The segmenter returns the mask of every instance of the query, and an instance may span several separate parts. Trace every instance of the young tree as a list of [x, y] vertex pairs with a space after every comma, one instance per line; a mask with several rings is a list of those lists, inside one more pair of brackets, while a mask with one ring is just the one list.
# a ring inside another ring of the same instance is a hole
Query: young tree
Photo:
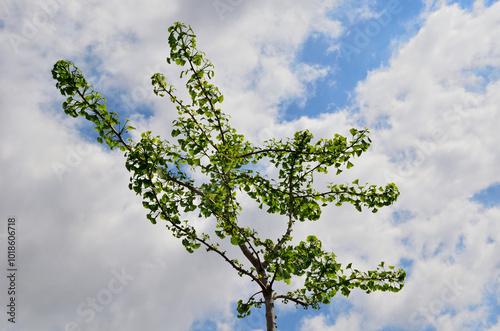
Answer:
[[[208, 82], [214, 76], [213, 66], [196, 47], [195, 36], [191, 28], [178, 22], [169, 28], [170, 57], [166, 60], [186, 68], [180, 74], [188, 76], [186, 86], [192, 101], [186, 103], [176, 97], [173, 86], [167, 84], [163, 75], [158, 72], [151, 77], [155, 95], [168, 96], [176, 106], [179, 116], [173, 123], [172, 137], [176, 139], [176, 143], [160, 139], [149, 132], [142, 133], [139, 143], [125, 137], [132, 128], [126, 119], [122, 126], [117, 113], [106, 110], [106, 100], [88, 84], [81, 72], [72, 62], [61, 60], [54, 65], [52, 74], [62, 95], [68, 97], [62, 106], [66, 114], [75, 117], [82, 116], [95, 124], [99, 142], [107, 144], [111, 150], [118, 148], [126, 154], [126, 167], [132, 174], [129, 188], [143, 197], [143, 205], [148, 211], [147, 218], [154, 224], [161, 218], [174, 236], [180, 239], [186, 250], [191, 253], [202, 246], [208, 251], [217, 254], [242, 276], [249, 277], [261, 290], [244, 301], [239, 299], [237, 309], [239, 318], [249, 315], [252, 307], [265, 305], [267, 330], [276, 330], [274, 306], [275, 300], [318, 309], [339, 292], [347, 297], [356, 286], [367, 293], [378, 290], [396, 292], [401, 291], [406, 273], [389, 265], [386, 271], [383, 261], [375, 270], [363, 272], [336, 262], [334, 253], [322, 251], [321, 240], [311, 235], [296, 245], [292, 245], [292, 232], [296, 222], [317, 221], [321, 214], [321, 208], [332, 202], [338, 206], [350, 202], [360, 212], [363, 205], [375, 213], [379, 207], [391, 205], [400, 193], [393, 182], [382, 188], [371, 185], [360, 185], [357, 180], [348, 185], [330, 184], [320, 193], [312, 187], [314, 173], [327, 173], [332, 166], [339, 173], [354, 166], [350, 161], [370, 148], [369, 130], [350, 129], [351, 139], [336, 134], [332, 138], [313, 141], [313, 135], [307, 130], [297, 132], [286, 141], [270, 139], [257, 148], [229, 125], [228, 117], [217, 107], [224, 99], [217, 87]], [[244, 192], [269, 213], [279, 213], [287, 223], [286, 231], [277, 239], [260, 238], [255, 230], [237, 223], [241, 209], [237, 192]], [[198, 211], [199, 216], [215, 221], [216, 229], [212, 234], [198, 232], [184, 213]], [[278, 171], [277, 178], [269, 178], [259, 173], [253, 165], [266, 158]], [[303, 279], [303, 286], [284, 293], [276, 293], [274, 286], [276, 282], [283, 282], [289, 285], [293, 276]], [[238, 247], [249, 262], [246, 266], [223, 249], [224, 240]], [[198, 182], [190, 176], [190, 172], [198, 172], [205, 175], [205, 180]], [[262, 299], [255, 299], [258, 293]]]

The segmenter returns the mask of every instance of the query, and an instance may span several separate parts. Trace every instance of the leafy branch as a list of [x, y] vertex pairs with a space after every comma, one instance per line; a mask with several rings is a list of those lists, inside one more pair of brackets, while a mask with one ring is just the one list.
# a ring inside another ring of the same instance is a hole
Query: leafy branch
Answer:
[[[353, 204], [359, 212], [363, 205], [374, 212], [397, 201], [400, 192], [393, 182], [381, 188], [374, 185], [359, 185], [359, 179], [349, 184], [329, 184], [324, 191], [316, 191], [312, 186], [315, 173], [327, 173], [333, 167], [337, 175], [353, 166], [352, 160], [366, 152], [371, 143], [368, 129], [350, 129], [351, 140], [336, 133], [329, 139], [314, 140], [312, 133], [307, 130], [296, 132], [293, 137], [284, 141], [268, 140], [261, 147], [253, 145], [229, 125], [229, 117], [217, 107], [224, 99], [218, 88], [208, 82], [214, 75], [213, 66], [196, 47], [195, 36], [191, 28], [178, 22], [168, 29], [170, 52], [167, 62], [184, 67], [179, 76], [185, 76], [191, 103], [187, 104], [176, 96], [174, 87], [167, 83], [164, 74], [156, 73], [151, 77], [154, 93], [161, 97], [167, 96], [176, 107], [179, 117], [173, 121], [172, 142], [153, 135], [150, 131], [142, 133], [139, 142], [124, 137], [132, 127], [127, 119], [121, 124], [117, 113], [106, 110], [106, 100], [85, 79], [81, 71], [70, 61], [60, 60], [53, 66], [52, 75], [61, 94], [68, 97], [62, 104], [64, 112], [73, 117], [81, 116], [94, 123], [99, 143], [107, 144], [111, 150], [117, 147], [125, 153], [127, 170], [131, 173], [129, 188], [143, 197], [143, 206], [148, 210], [147, 217], [154, 225], [162, 219], [175, 238], [179, 238], [187, 251], [191, 253], [203, 246], [208, 252], [215, 252], [242, 276], [248, 276], [261, 288], [245, 302], [238, 300], [238, 317], [248, 316], [253, 307], [266, 306], [266, 319], [268, 330], [275, 330], [274, 300], [290, 301], [305, 307], [319, 308], [321, 304], [327, 304], [336, 293], [348, 296], [355, 287], [369, 293], [376, 290], [398, 292], [404, 287], [405, 271], [390, 266], [386, 271], [383, 261], [374, 271], [361, 272], [348, 265], [344, 268], [335, 261], [335, 254], [323, 251], [319, 239], [311, 235], [294, 247], [290, 243], [295, 222], [319, 221], [322, 208], [331, 203], [339, 206], [345, 203]], [[269, 238], [263, 238], [253, 229], [239, 225], [238, 218], [242, 209], [237, 198], [237, 193], [244, 193], [254, 200], [261, 209], [266, 207], [268, 213], [278, 213], [287, 219], [286, 231], [275, 242]], [[186, 215], [196, 210], [199, 217], [215, 221], [214, 236], [206, 233], [198, 233]], [[276, 281], [290, 285], [293, 276], [303, 278], [303, 286], [283, 294], [276, 293], [273, 287]], [[251, 165], [257, 164], [264, 158], [277, 169], [277, 178], [270, 178], [252, 169]], [[238, 246], [242, 254], [250, 263], [250, 267], [229, 256], [222, 248], [224, 243]], [[191, 171], [203, 174], [204, 180], [196, 180], [191, 177]], [[260, 294], [264, 297], [259, 301], [254, 298]]]

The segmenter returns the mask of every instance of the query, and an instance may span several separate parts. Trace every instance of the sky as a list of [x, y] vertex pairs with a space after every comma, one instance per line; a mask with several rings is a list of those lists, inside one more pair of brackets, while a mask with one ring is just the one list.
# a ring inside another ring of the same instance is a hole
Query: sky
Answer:
[[[121, 151], [109, 151], [97, 142], [94, 129], [81, 118], [68, 118], [60, 108], [63, 101], [50, 72], [57, 59], [73, 60], [96, 90], [107, 98], [108, 106], [135, 125], [134, 139], [147, 130], [168, 140], [176, 112], [174, 106], [153, 94], [149, 79], [154, 72], [162, 72], [184, 97], [178, 67], [166, 64], [168, 27], [178, 20], [191, 25], [197, 36], [198, 46], [215, 66], [214, 82], [225, 96], [222, 110], [231, 117], [231, 125], [257, 146], [269, 138], [283, 139], [308, 128], [317, 139], [348, 134], [350, 128], [369, 127], [372, 146], [347, 172], [320, 177], [316, 185], [349, 182], [355, 179], [379, 186], [394, 181], [402, 193], [396, 203], [375, 213], [357, 211], [351, 206], [327, 206], [318, 222], [299, 224], [294, 232], [294, 241], [316, 234], [326, 250], [335, 252], [339, 262], [364, 270], [374, 269], [381, 261], [406, 269], [407, 277], [403, 291], [396, 293], [353, 291], [348, 298], [339, 296], [319, 310], [305, 310], [277, 302], [278, 329], [295, 331], [334, 330], [500, 330], [500, 155], [498, 129], [500, 122], [500, 5], [497, 1], [369, 0], [344, 1], [182, 0], [105, 1], [49, 0], [31, 1], [7, 0], [0, 3], [0, 158], [1, 264], [0, 298], [3, 308], [0, 328], [6, 330], [221, 330], [256, 331], [265, 329], [265, 317], [259, 309], [243, 320], [236, 319], [235, 303], [259, 291], [254, 284], [238, 276], [228, 264], [202, 249], [190, 255], [163, 224], [151, 225], [139, 197], [128, 189], [129, 177]], [[272, 237], [282, 233], [287, 220], [259, 210], [253, 202], [243, 197], [241, 221]], [[7, 235], [9, 218], [16, 219], [16, 324], [8, 322]], [[194, 220], [199, 228], [210, 228], [209, 220]]]

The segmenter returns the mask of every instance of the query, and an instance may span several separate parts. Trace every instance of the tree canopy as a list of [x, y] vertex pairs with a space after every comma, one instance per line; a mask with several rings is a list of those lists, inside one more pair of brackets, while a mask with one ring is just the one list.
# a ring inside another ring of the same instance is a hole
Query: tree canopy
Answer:
[[[138, 143], [127, 137], [127, 132], [134, 129], [127, 119], [121, 122], [117, 113], [107, 110], [106, 99], [87, 82], [82, 73], [71, 61], [61, 60], [54, 65], [52, 74], [62, 95], [67, 97], [62, 106], [65, 113], [73, 117], [81, 116], [94, 123], [98, 142], [108, 145], [111, 150], [118, 148], [125, 154], [127, 170], [131, 173], [129, 188], [142, 196], [144, 207], [148, 210], [147, 217], [154, 225], [161, 220], [190, 254], [201, 247], [218, 255], [242, 276], [249, 277], [261, 290], [248, 299], [238, 301], [238, 317], [250, 315], [252, 307], [266, 306], [267, 330], [275, 330], [274, 301], [279, 300], [305, 307], [320, 308], [320, 304], [328, 304], [337, 293], [348, 296], [355, 287], [369, 293], [376, 290], [397, 292], [401, 290], [406, 275], [404, 271], [381, 263], [373, 271], [358, 271], [350, 263], [344, 266], [336, 262], [336, 254], [322, 250], [321, 241], [315, 236], [309, 235], [297, 244], [292, 244], [292, 233], [295, 222], [319, 221], [323, 207], [331, 203], [339, 206], [345, 203], [352, 204], [359, 212], [364, 207], [374, 212], [395, 202], [400, 193], [394, 182], [382, 187], [360, 183], [356, 180], [349, 184], [329, 184], [321, 192], [313, 188], [314, 174], [327, 173], [332, 169], [338, 174], [353, 167], [352, 160], [366, 152], [371, 143], [368, 129], [351, 129], [349, 138], [335, 133], [332, 138], [315, 139], [309, 130], [299, 131], [286, 140], [270, 139], [256, 147], [229, 125], [229, 117], [219, 108], [224, 99], [219, 89], [209, 82], [214, 75], [213, 66], [196, 46], [196, 37], [190, 26], [178, 22], [168, 28], [170, 52], [167, 62], [183, 67], [180, 76], [185, 78], [190, 99], [187, 103], [176, 96], [174, 87], [167, 83], [164, 74], [156, 73], [151, 77], [155, 95], [168, 98], [175, 104], [179, 117], [173, 121], [172, 140], [164, 140], [149, 131], [142, 133]], [[261, 238], [256, 230], [237, 222], [242, 209], [238, 194], [246, 194], [268, 213], [282, 215], [287, 230], [277, 238]], [[199, 217], [215, 222], [215, 231], [211, 233], [199, 232], [185, 214], [196, 211]], [[303, 286], [284, 293], [276, 293], [273, 284], [280, 282], [290, 285], [293, 276], [303, 280]], [[271, 178], [260, 173], [255, 166], [264, 160], [277, 168], [277, 178]], [[243, 255], [250, 263], [246, 265], [223, 249], [229, 243], [238, 247]], [[203, 174], [203, 179], [195, 180], [192, 172]]]

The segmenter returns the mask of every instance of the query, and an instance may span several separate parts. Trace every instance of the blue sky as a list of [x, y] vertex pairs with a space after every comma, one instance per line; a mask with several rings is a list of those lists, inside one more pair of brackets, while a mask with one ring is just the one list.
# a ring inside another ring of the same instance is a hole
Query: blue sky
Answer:
[[[357, 1], [353, 1], [353, 4], [347, 4], [331, 12], [330, 17], [340, 21], [345, 29], [337, 41], [337, 51], [329, 50], [330, 43], [327, 37], [316, 34], [307, 39], [296, 56], [298, 62], [331, 66], [333, 70], [328, 77], [314, 86], [308, 86], [314, 96], [308, 99], [306, 104], [300, 106], [295, 103], [286, 106], [284, 119], [291, 120], [304, 115], [313, 116], [323, 112], [330, 112], [347, 107], [352, 107], [354, 90], [358, 82], [365, 79], [369, 71], [386, 65], [394, 50], [392, 42], [411, 37], [416, 28], [413, 24], [408, 27], [408, 22], [418, 21], [422, 7], [422, 3], [418, 1], [378, 1], [370, 5], [370, 9], [377, 13], [379, 17], [362, 18], [351, 18], [343, 11], [350, 10], [355, 6]], [[393, 3], [390, 8], [386, 5]]]
[[[183, 97], [183, 82], [178, 78], [179, 68], [165, 64], [168, 51], [166, 27], [176, 21], [189, 23], [197, 34], [198, 46], [215, 65], [215, 81], [226, 98], [221, 109], [231, 116], [231, 124], [256, 145], [272, 137], [284, 139], [299, 130], [308, 129], [318, 138], [347, 133], [351, 127], [370, 127], [372, 145], [348, 173], [319, 178], [317, 184], [350, 182], [355, 178], [379, 185], [394, 181], [402, 191], [397, 203], [374, 214], [359, 213], [349, 206], [325, 208], [319, 222], [298, 225], [293, 238], [299, 242], [312, 233], [345, 264], [351, 262], [361, 270], [370, 270], [382, 261], [407, 270], [406, 287], [398, 294], [352, 292], [349, 298], [338, 296], [319, 310], [305, 310], [276, 302], [279, 330], [315, 331], [332, 330], [495, 330], [499, 328], [500, 302], [500, 184], [498, 136], [500, 121], [500, 4], [496, 1], [369, 0], [287, 1], [216, 1], [146, 0], [141, 2], [44, 0], [37, 2], [9, 0], [0, 5], [1, 69], [0, 110], [2, 114], [0, 148], [1, 187], [0, 210], [19, 219], [20, 293], [19, 323], [14, 327], [0, 319], [0, 328], [8, 330], [140, 330], [264, 330], [264, 311], [256, 309], [248, 319], [236, 319], [235, 303], [259, 290], [213, 255], [201, 250], [189, 255], [161, 223], [153, 227], [147, 219], [140, 199], [127, 189], [129, 179], [122, 153], [108, 151], [96, 143], [96, 132], [87, 122], [66, 117], [60, 107], [63, 100], [54, 86], [49, 70], [58, 59], [71, 59], [108, 101], [108, 108], [129, 119], [137, 129], [132, 138], [148, 130], [167, 139], [177, 112], [167, 100], [153, 96], [149, 76], [161, 70]], [[244, 198], [241, 222], [256, 228], [271, 239], [283, 232], [283, 219], [265, 214]], [[210, 232], [212, 223], [193, 219], [199, 227]], [[276, 169], [262, 164], [261, 169], [272, 177]], [[241, 260], [239, 253], [228, 246], [228, 252]], [[0, 300], [6, 301], [5, 291], [0, 289]], [[97, 309], [88, 303], [96, 297]], [[215, 4], [227, 4], [222, 12]], [[130, 276], [121, 279], [116, 272]]]
[[472, 200], [479, 203], [485, 207], [486, 208], [491, 208], [500, 205], [500, 183], [496, 183], [487, 187], [487, 188], [476, 193], [473, 195]]

